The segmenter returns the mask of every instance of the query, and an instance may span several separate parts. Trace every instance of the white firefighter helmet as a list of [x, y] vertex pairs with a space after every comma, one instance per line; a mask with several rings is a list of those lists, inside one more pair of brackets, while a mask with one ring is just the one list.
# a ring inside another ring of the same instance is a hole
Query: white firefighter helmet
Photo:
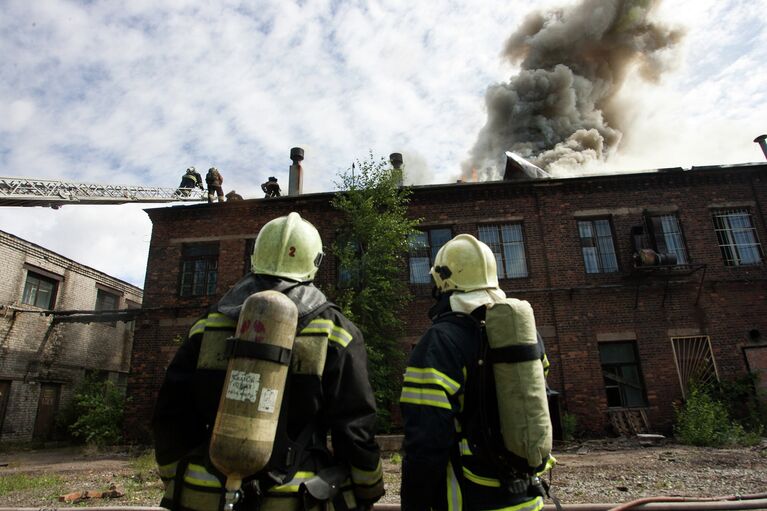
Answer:
[[264, 274], [281, 277], [301, 282], [313, 280], [321, 262], [323, 255], [321, 238], [316, 228], [309, 222], [305, 220], [296, 212], [292, 212], [288, 215], [276, 218], [265, 224], [258, 234], [251, 259], [251, 268], [253, 273]]
[[195, 172], [196, 168], [192, 166], [188, 168], [186, 172], [189, 174], [191, 174]]
[[492, 251], [487, 245], [468, 234], [459, 234], [440, 248], [435, 258], [434, 265], [430, 271], [437, 287], [441, 292], [456, 291], [468, 292], [481, 289], [498, 288], [498, 282], [496, 260]]

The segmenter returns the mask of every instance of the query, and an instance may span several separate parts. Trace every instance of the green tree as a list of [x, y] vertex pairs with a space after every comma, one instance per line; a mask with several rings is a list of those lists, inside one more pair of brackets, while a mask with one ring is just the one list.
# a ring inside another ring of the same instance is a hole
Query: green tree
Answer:
[[125, 399], [123, 393], [110, 381], [102, 381], [94, 375], [86, 375], [74, 391], [72, 416], [76, 419], [68, 428], [73, 437], [89, 444], [100, 446], [115, 444], [121, 440], [121, 428]]
[[342, 214], [344, 220], [331, 247], [339, 265], [339, 285], [332, 297], [349, 318], [357, 324], [365, 337], [369, 359], [370, 376], [379, 411], [379, 430], [386, 431], [391, 427], [390, 410], [398, 400], [403, 353], [398, 341], [403, 331], [402, 313], [411, 298], [404, 276], [409, 237], [414, 233], [419, 220], [409, 218], [406, 213], [411, 191], [401, 185], [402, 169], [395, 169], [383, 158], [376, 160], [371, 151], [367, 160], [356, 160], [352, 167], [339, 174], [340, 182], [335, 183], [340, 190], [331, 201], [331, 205]]

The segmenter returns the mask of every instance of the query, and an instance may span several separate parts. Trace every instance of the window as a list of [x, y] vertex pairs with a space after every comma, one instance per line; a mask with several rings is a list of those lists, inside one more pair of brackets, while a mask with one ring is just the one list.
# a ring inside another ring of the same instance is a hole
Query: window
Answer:
[[613, 238], [611, 225], [609, 219], [593, 219], [591, 220], [578, 220], [578, 226], [582, 251], [586, 273], [609, 273], [618, 271], [618, 267]]
[[646, 406], [645, 393], [636, 348], [636, 344], [633, 340], [625, 342], [611, 342], [599, 343], [598, 347], [607, 397], [608, 407], [637, 407]]
[[478, 238], [490, 247], [495, 255], [498, 275], [499, 279], [520, 278], [528, 276], [526, 261], [522, 224], [506, 224], [502, 225], [483, 225], [478, 227]]
[[22, 298], [22, 303], [46, 309], [53, 309], [58, 284], [57, 280], [33, 272], [28, 270]]
[[412, 236], [409, 241], [410, 249], [409, 265], [410, 271], [410, 282], [416, 284], [427, 284], [431, 283], [431, 278], [429, 272], [438, 251], [444, 244], [452, 238], [452, 230], [449, 228], [436, 228], [420, 232]]
[[683, 395], [686, 399], [691, 386], [695, 384], [706, 385], [719, 380], [716, 366], [711, 348], [710, 338], [706, 336], [690, 336], [686, 337], [672, 337], [671, 340], [674, 359]]
[[656, 252], [660, 254], [672, 254], [676, 256], [676, 264], [680, 265], [684, 265], [689, 263], [686, 247], [677, 216], [674, 214], [653, 215], [648, 218], [652, 228], [650, 230], [652, 236]]
[[218, 243], [210, 244], [186, 244], [182, 250], [180, 296], [198, 296], [213, 295], [216, 289], [217, 279], [218, 253]]
[[339, 234], [336, 238], [335, 246], [337, 250], [337, 283], [339, 288], [350, 289], [359, 289], [361, 285], [363, 276], [362, 267], [363, 267], [362, 260], [363, 253], [361, 244], [356, 241], [349, 232]]
[[95, 310], [102, 311], [117, 310], [119, 302], [119, 295], [109, 292], [99, 288], [97, 291], [96, 303]]
[[762, 249], [757, 237], [749, 211], [745, 209], [736, 209], [732, 210], [721, 210], [713, 213], [714, 227], [725, 266], [757, 265], [761, 263], [763, 258]]

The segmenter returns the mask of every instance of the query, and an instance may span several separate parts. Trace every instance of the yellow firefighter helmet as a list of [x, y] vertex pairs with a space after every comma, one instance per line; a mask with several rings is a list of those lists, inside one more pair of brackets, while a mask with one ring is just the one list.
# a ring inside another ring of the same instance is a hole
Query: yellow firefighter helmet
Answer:
[[316, 228], [309, 222], [305, 220], [296, 212], [292, 212], [288, 215], [274, 219], [264, 225], [257, 237], [251, 259], [251, 268], [253, 273], [264, 274], [286, 278], [300, 282], [304, 282], [313, 280], [321, 262], [323, 255], [321, 238]]
[[434, 265], [430, 271], [438, 289], [443, 292], [454, 291], [468, 292], [481, 289], [498, 288], [497, 268], [495, 257], [491, 249], [487, 245], [468, 234], [459, 234], [440, 248], [435, 258]]

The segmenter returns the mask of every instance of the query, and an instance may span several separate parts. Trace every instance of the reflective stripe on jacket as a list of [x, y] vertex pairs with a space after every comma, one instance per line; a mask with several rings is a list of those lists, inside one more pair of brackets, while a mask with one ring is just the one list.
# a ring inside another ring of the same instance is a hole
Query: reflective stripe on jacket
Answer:
[[494, 467], [473, 455], [462, 433], [462, 418], [467, 380], [471, 378], [479, 356], [480, 332], [475, 319], [459, 313], [446, 322], [438, 317], [411, 353], [405, 373], [400, 401], [405, 432], [401, 495], [402, 511], [433, 509], [456, 511], [473, 510], [538, 511], [543, 508], [543, 498], [510, 493], [502, 486]]
[[[279, 502], [291, 507], [296, 499], [284, 499], [296, 495], [304, 481], [329, 465], [342, 464], [349, 468], [349, 481], [341, 487], [340, 497], [354, 510], [357, 500], [373, 502], [383, 494], [382, 466], [378, 447], [374, 440], [375, 402], [368, 378], [365, 348], [359, 330], [334, 307], [323, 310], [303, 327], [294, 340], [289, 377], [289, 394], [284, 403], [286, 424], [280, 423], [287, 431], [289, 437], [295, 440], [308, 424], [317, 424], [312, 436], [313, 447], [296, 466], [298, 470], [290, 481], [270, 487], [262, 505], [271, 500], [270, 509]], [[178, 469], [195, 449], [205, 457], [228, 362], [225, 352], [226, 339], [235, 333], [236, 320], [215, 310], [191, 326], [187, 340], [182, 344], [169, 367], [158, 398], [153, 423], [156, 456], [166, 490], [161, 506], [173, 509], [188, 509], [196, 511], [214, 511], [212, 494], [223, 495], [222, 477], [203, 460], [186, 465], [179, 507], [176, 484], [179, 479]], [[333, 456], [324, 446], [328, 433], [332, 438]], [[281, 454], [273, 452], [273, 459]]]

